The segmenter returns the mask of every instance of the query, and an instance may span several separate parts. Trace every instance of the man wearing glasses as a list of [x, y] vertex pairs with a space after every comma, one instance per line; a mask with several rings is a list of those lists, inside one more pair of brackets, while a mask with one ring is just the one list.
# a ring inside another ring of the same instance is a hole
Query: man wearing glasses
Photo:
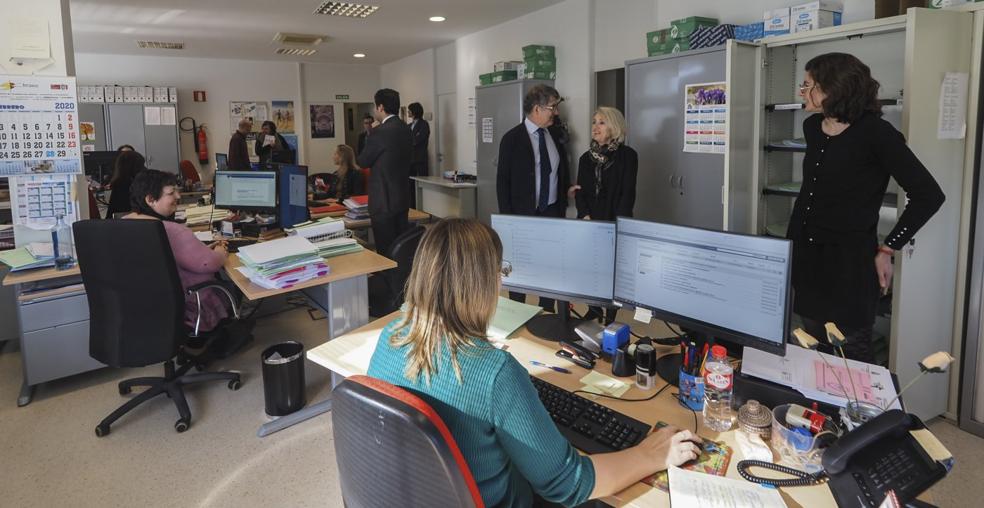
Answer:
[[[496, 188], [499, 213], [535, 216], [564, 217], [567, 206], [566, 190], [570, 184], [568, 163], [565, 148], [551, 132], [562, 99], [555, 88], [545, 85], [536, 85], [528, 91], [523, 101], [524, 121], [504, 134], [500, 142], [497, 169]], [[540, 298], [540, 306], [550, 311], [554, 310], [553, 299]], [[510, 298], [521, 301], [525, 298], [519, 293], [510, 293]]]

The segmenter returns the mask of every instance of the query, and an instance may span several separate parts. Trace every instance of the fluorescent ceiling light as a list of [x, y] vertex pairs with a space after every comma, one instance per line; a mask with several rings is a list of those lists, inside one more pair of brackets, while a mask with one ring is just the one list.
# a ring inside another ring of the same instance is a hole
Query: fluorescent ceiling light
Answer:
[[184, 49], [184, 42], [173, 42], [151, 41], [137, 41], [138, 47], [146, 49], [164, 49], [179, 50]]
[[377, 11], [380, 8], [377, 6], [360, 4], [348, 2], [324, 1], [313, 13], [320, 14], [336, 16], [348, 17], [365, 18]]
[[354, 55], [353, 53], [353, 57], [358, 58], [364, 58], [367, 56], [363, 53], [355, 53]]
[[442, 22], [446, 20], [446, 18], [442, 16], [433, 16], [428, 19], [432, 22]]

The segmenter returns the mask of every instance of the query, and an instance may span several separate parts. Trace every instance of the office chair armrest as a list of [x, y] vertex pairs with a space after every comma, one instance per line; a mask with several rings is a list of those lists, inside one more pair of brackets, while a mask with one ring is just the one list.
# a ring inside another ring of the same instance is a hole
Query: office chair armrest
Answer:
[[226, 295], [230, 303], [234, 316], [236, 320], [240, 319], [238, 304], [234, 295], [236, 289], [234, 285], [230, 282], [218, 279], [215, 279], [192, 286], [188, 288], [186, 294], [195, 296], [197, 304], [197, 316], [194, 329], [193, 336], [198, 336], [201, 317], [201, 298], [199, 292], [204, 289], [213, 288]]

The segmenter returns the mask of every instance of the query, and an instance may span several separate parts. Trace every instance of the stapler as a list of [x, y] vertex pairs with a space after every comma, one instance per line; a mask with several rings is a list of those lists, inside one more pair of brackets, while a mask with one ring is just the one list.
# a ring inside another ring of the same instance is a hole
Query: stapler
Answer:
[[589, 369], [593, 369], [596, 361], [599, 357], [599, 355], [578, 344], [570, 342], [565, 340], [560, 342], [561, 350], [557, 351], [556, 355], [580, 366]]

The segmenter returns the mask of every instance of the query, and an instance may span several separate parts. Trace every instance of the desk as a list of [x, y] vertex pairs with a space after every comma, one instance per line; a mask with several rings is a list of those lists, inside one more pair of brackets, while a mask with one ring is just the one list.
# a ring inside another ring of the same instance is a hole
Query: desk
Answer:
[[412, 176], [411, 179], [415, 181], [416, 202], [420, 209], [439, 217], [445, 218], [449, 217], [472, 218], [477, 217], [477, 183], [458, 183], [440, 176]]
[[[380, 332], [385, 325], [397, 317], [399, 313], [393, 313], [309, 351], [307, 358], [341, 376], [365, 374]], [[563, 388], [572, 391], [581, 387], [580, 379], [589, 371], [572, 364], [563, 364], [574, 373], [567, 375], [541, 369], [531, 370], [529, 360], [535, 359], [553, 364], [558, 360], [553, 354], [558, 348], [557, 343], [536, 338], [524, 327], [514, 333], [508, 343], [510, 352], [534, 375]], [[650, 424], [661, 420], [684, 429], [694, 429], [694, 413], [682, 408], [667, 390], [650, 402], [629, 402], [600, 398], [596, 402]], [[670, 507], [668, 494], [644, 484], [637, 483], [627, 489], [603, 501], [615, 506], [642, 507]], [[817, 486], [780, 489], [789, 508], [836, 506], [828, 486]], [[726, 476], [740, 479], [735, 466], [741, 459], [741, 453], [735, 441], [734, 431], [717, 434], [700, 425], [697, 430], [701, 436], [724, 442], [735, 450]], [[630, 399], [644, 398], [653, 394], [633, 386], [623, 397]], [[599, 361], [596, 369], [599, 373], [611, 375], [609, 362]], [[666, 347], [666, 353], [674, 348]]]
[[[346, 228], [351, 230], [366, 229], [371, 227], [371, 219], [359, 219], [359, 220], [344, 218], [343, 220]], [[408, 223], [414, 223], [429, 220], [431, 215], [425, 212], [415, 209], [409, 209], [408, 214]]]

